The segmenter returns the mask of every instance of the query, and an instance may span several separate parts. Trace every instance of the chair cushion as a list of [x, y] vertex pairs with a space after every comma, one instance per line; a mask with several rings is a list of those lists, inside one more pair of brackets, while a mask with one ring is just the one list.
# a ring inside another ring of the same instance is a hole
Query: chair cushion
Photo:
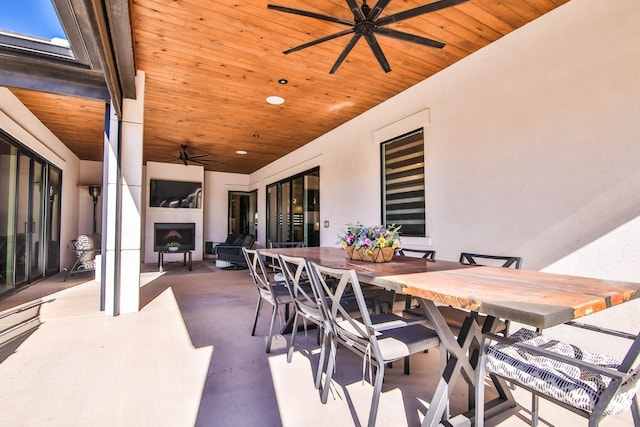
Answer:
[[[604, 389], [610, 384], [611, 378], [537, 354], [509, 345], [500, 343], [488, 348], [486, 371], [518, 382], [540, 393], [579, 409], [591, 413]], [[617, 370], [620, 362], [609, 356], [584, 351], [575, 346], [557, 341], [530, 330], [520, 329], [509, 337], [515, 340], [521, 342], [572, 358], [579, 359], [592, 364]], [[605, 410], [605, 415], [613, 415], [628, 409], [638, 388], [637, 381], [636, 386], [614, 397]]]
[[[374, 328], [376, 330], [375, 335], [381, 354], [381, 362], [391, 362], [405, 357], [428, 348], [439, 346], [439, 339], [435, 331], [419, 324], [412, 324], [411, 320], [396, 315], [391, 313], [383, 313], [370, 316], [371, 321]], [[353, 324], [346, 320], [339, 321], [338, 325], [350, 334], [366, 339], [366, 328], [360, 319], [353, 319]]]
[[271, 291], [273, 295], [278, 301], [280, 303], [288, 303], [293, 301], [293, 300], [287, 287], [283, 285], [276, 285], [271, 287]]
[[432, 348], [438, 346], [440, 341], [436, 332], [421, 325], [413, 325], [394, 329], [386, 330], [382, 332], [382, 336], [377, 338], [377, 341], [384, 361], [394, 361], [428, 348]]

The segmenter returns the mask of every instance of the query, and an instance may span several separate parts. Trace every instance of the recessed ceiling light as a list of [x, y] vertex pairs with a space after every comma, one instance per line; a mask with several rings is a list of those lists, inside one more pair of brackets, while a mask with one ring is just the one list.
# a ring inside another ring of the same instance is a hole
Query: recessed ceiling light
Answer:
[[278, 83], [283, 85], [288, 83], [288, 80], [283, 78], [282, 78], [278, 80]]
[[236, 154], [242, 155], [246, 155], [247, 153], [247, 151], [243, 150], [238, 150], [237, 149]]
[[266, 98], [267, 103], [274, 105], [279, 105], [284, 103], [285, 101], [282, 97], [276, 96], [270, 96]]

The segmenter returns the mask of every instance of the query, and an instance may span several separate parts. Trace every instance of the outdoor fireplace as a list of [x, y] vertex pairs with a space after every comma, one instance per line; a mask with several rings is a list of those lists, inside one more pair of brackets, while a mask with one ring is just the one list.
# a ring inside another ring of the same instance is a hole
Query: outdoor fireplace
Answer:
[[154, 251], [156, 252], [167, 251], [168, 247], [177, 247], [180, 252], [195, 250], [195, 223], [154, 223]]

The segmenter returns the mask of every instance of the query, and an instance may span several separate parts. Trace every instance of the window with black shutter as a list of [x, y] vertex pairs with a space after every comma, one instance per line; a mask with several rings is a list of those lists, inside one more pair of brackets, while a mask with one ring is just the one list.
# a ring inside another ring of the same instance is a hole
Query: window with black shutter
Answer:
[[383, 223], [387, 225], [402, 225], [400, 235], [407, 236], [426, 237], [426, 212], [424, 156], [424, 133], [422, 128], [381, 143], [382, 169], [382, 213]]

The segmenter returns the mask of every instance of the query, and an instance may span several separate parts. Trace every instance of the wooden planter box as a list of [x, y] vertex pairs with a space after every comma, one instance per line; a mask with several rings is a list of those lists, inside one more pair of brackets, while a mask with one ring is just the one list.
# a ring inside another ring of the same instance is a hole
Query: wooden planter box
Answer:
[[358, 260], [368, 262], [374, 262], [379, 263], [392, 261], [395, 251], [394, 247], [376, 248], [372, 250], [367, 250], [366, 248], [362, 248], [356, 249], [352, 246], [346, 246], [345, 248], [347, 256], [348, 257], [353, 260]]

